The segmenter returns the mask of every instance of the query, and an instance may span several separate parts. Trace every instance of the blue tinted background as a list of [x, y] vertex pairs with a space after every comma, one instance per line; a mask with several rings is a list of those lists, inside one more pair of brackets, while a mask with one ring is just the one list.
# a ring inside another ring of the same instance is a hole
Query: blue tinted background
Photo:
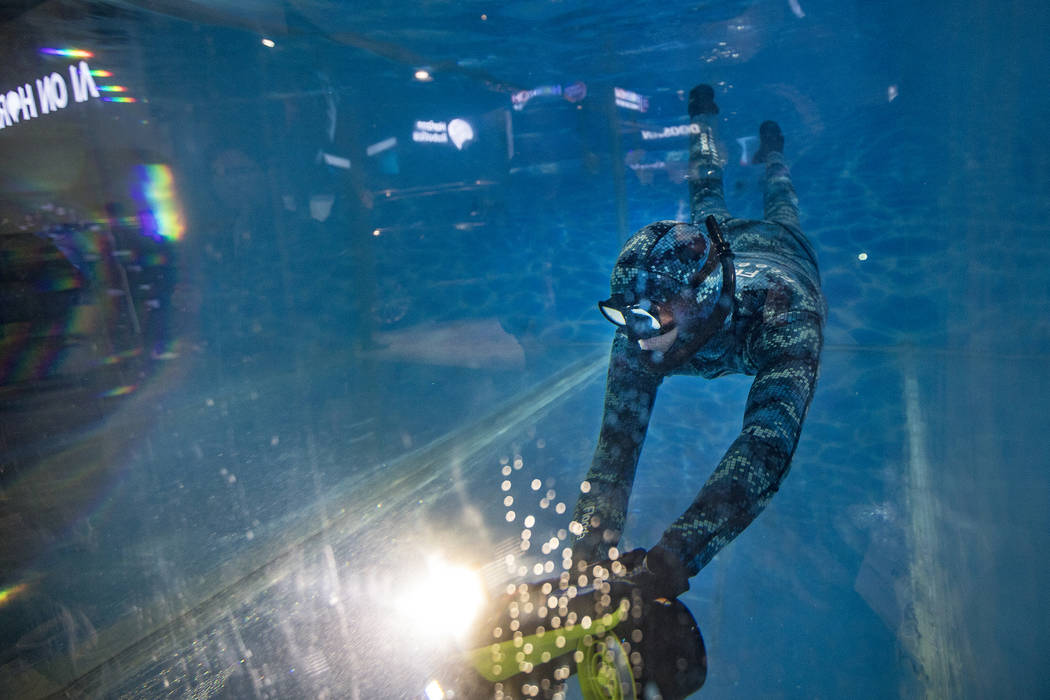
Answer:
[[[722, 108], [728, 208], [739, 217], [760, 215], [759, 170], [739, 163], [739, 143], [769, 117], [782, 125], [806, 231], [818, 250], [830, 310], [820, 384], [788, 480], [763, 516], [697, 576], [685, 597], [706, 636], [710, 673], [701, 697], [1044, 697], [1048, 692], [1046, 612], [1048, 373], [1048, 196], [1047, 10], [1018, 2], [836, 4], [828, 1], [640, 4], [525, 2], [487, 3], [19, 3], [4, 11], [5, 91], [75, 62], [38, 53], [41, 47], [82, 47], [139, 101], [125, 104], [92, 99], [0, 130], [4, 294], [0, 478], [0, 688], [4, 696], [200, 697], [416, 697], [454, 641], [404, 603], [403, 589], [427, 578], [435, 556], [475, 567], [492, 589], [550, 557], [539, 548], [565, 528], [597, 434], [610, 329], [594, 309], [623, 238], [652, 220], [687, 216], [679, 173], [685, 138], [645, 141], [639, 132], [682, 122], [682, 90], [710, 81]], [[665, 382], [638, 472], [624, 545], [649, 547], [696, 493], [739, 428], [748, 378]], [[186, 228], [177, 241], [156, 236], [157, 203], [144, 196], [144, 165], [166, 166]], [[463, 149], [411, 140], [416, 120], [470, 120], [476, 137]], [[520, 112], [510, 106], [515, 90], [585, 82], [585, 100], [536, 96]], [[614, 86], [648, 96], [647, 114], [615, 107]], [[351, 171], [317, 162], [319, 150], [350, 158]], [[452, 608], [446, 593], [432, 587], [431, 609]], [[398, 145], [370, 157], [364, 149], [393, 136]]]

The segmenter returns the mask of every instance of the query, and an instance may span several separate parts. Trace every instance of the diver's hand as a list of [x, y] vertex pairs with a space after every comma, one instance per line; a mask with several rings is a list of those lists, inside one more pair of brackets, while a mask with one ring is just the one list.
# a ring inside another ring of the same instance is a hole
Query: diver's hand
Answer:
[[601, 563], [610, 571], [611, 579], [620, 579], [628, 581], [639, 587], [650, 598], [665, 598], [671, 600], [689, 590], [688, 575], [684, 565], [677, 556], [658, 545], [647, 551], [639, 548], [623, 554], [616, 560]]

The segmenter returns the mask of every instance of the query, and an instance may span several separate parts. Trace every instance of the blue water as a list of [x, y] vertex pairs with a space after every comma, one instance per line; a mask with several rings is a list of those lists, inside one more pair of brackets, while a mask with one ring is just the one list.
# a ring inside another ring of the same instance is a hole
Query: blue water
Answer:
[[[1038, 698], [1050, 696], [1048, 576], [1050, 385], [1050, 222], [1046, 9], [1019, 2], [845, 4], [823, 1], [606, 4], [524, 0], [499, 3], [229, 2], [201, 3], [49, 2], [2, 12], [6, 120], [0, 134], [2, 321], [0, 367], [0, 697], [417, 698], [454, 642], [458, 600], [429, 578], [445, 561], [473, 569], [493, 591], [557, 555], [597, 437], [610, 328], [596, 311], [622, 240], [649, 221], [688, 216], [680, 170], [685, 137], [645, 140], [640, 132], [683, 123], [682, 91], [708, 81], [722, 109], [728, 208], [738, 217], [761, 215], [760, 170], [740, 163], [740, 144], [768, 117], [781, 123], [805, 230], [817, 249], [829, 311], [819, 386], [789, 476], [765, 513], [696, 577], [685, 597], [706, 638], [710, 674], [698, 698]], [[709, 382], [678, 377], [663, 384], [640, 465], [623, 545], [650, 547], [691, 500], [738, 431], [750, 379], [734, 375]], [[9, 92], [56, 72], [70, 83], [67, 106], [24, 119]], [[40, 54], [41, 47], [87, 49], [96, 84], [128, 88], [75, 101], [68, 57]], [[470, 122], [474, 138], [460, 144], [413, 141], [417, 121]], [[645, 114], [614, 106], [615, 86], [649, 98]], [[513, 92], [559, 85], [516, 110]], [[414, 608], [409, 589], [422, 587], [426, 612]], [[393, 137], [397, 144], [368, 156], [365, 149]]]

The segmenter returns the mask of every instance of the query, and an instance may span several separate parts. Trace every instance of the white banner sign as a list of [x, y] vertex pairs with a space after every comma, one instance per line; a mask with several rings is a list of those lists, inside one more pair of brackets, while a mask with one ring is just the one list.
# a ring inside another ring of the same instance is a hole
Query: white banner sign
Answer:
[[643, 140], [651, 140], [675, 137], [701, 133], [700, 125], [695, 123], [665, 127], [660, 131], [641, 130], [641, 134]]
[[473, 140], [475, 136], [472, 126], [465, 120], [457, 118], [448, 122], [424, 120], [416, 121], [412, 137], [414, 142], [427, 143], [451, 143], [460, 151], [466, 143]]
[[619, 107], [635, 111], [644, 112], [648, 111], [649, 105], [649, 99], [643, 95], [614, 86], [614, 92], [615, 104]]

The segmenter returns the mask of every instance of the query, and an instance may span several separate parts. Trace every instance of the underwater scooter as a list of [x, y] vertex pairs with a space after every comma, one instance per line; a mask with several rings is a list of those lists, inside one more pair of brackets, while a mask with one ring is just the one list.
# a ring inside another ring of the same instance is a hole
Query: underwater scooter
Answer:
[[482, 614], [461, 656], [426, 689], [426, 700], [498, 698], [502, 700], [541, 698], [565, 698], [565, 687], [571, 675], [577, 676], [584, 700], [682, 700], [700, 688], [706, 679], [706, 649], [697, 623], [686, 605], [679, 600], [647, 596], [641, 587], [614, 574], [615, 562], [604, 562], [591, 568], [592, 577], [579, 576], [574, 586], [570, 572], [543, 581], [513, 585]]

